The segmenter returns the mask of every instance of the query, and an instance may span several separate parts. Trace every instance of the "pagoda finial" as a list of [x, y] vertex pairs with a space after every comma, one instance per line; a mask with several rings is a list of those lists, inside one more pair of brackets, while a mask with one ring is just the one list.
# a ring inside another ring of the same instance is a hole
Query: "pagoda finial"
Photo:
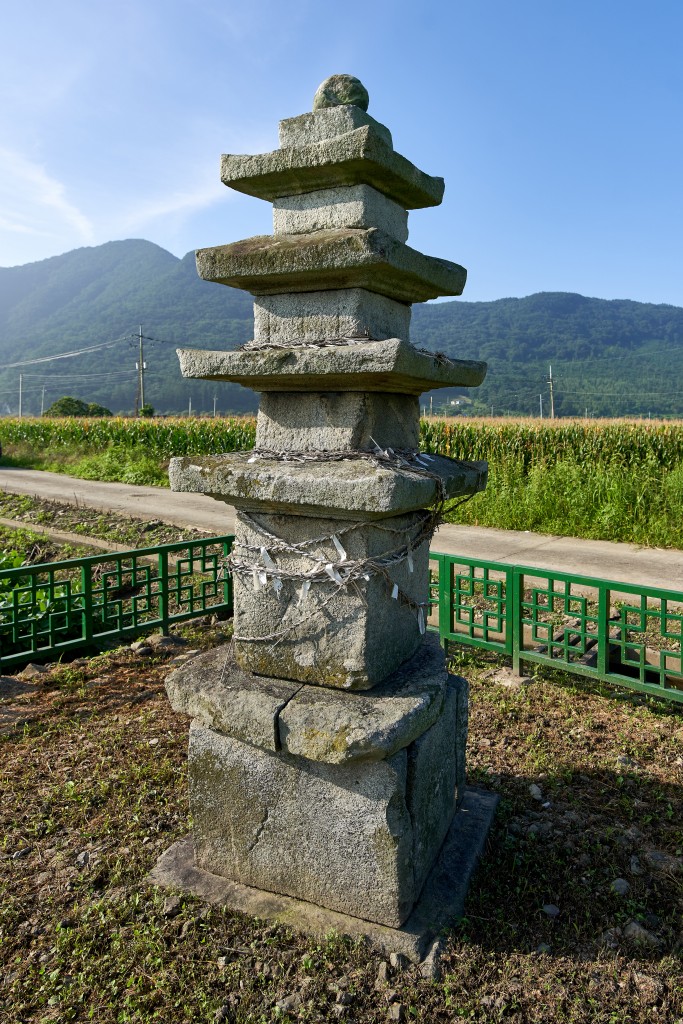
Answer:
[[354, 105], [367, 112], [369, 102], [369, 95], [367, 90], [359, 79], [351, 75], [345, 74], [335, 74], [324, 80], [316, 91], [313, 102], [313, 110], [337, 106]]

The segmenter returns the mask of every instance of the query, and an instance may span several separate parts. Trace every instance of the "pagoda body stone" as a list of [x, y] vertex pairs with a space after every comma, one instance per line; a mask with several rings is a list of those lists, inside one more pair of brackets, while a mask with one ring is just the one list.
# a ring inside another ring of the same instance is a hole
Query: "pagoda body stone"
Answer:
[[459, 807], [465, 796], [467, 683], [449, 675], [437, 637], [424, 634], [430, 604], [429, 543], [446, 500], [473, 494], [486, 486], [486, 463], [419, 454], [419, 394], [441, 386], [476, 386], [485, 378], [485, 363], [450, 359], [414, 348], [409, 338], [411, 302], [462, 292], [467, 274], [457, 263], [426, 256], [408, 246], [407, 210], [439, 205], [445, 185], [394, 151], [390, 132], [367, 113], [367, 91], [352, 76], [332, 76], [318, 90], [313, 112], [280, 122], [280, 149], [261, 156], [223, 156], [220, 172], [225, 185], [273, 203], [273, 234], [196, 252], [202, 278], [254, 293], [255, 337], [238, 351], [183, 350], [179, 354], [183, 376], [236, 382], [261, 394], [254, 451], [173, 459], [169, 470], [173, 489], [209, 494], [238, 509], [231, 563], [235, 605], [233, 642], [177, 669], [166, 682], [173, 708], [192, 717], [189, 766], [193, 834], [192, 861], [179, 876], [182, 850], [170, 853], [156, 877], [208, 891], [217, 879], [232, 880], [235, 905], [255, 906], [248, 892], [271, 892], [299, 907], [316, 904], [315, 920], [372, 921], [412, 956], [423, 956], [426, 938], [449, 921], [426, 907], [455, 908], [439, 894], [460, 839]]

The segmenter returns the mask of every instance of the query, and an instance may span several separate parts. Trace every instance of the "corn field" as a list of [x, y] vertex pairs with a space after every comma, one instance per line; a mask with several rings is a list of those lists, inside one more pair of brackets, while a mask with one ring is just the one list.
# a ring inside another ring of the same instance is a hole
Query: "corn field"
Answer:
[[524, 473], [540, 463], [549, 466], [564, 462], [582, 465], [613, 467], [657, 466], [666, 469], [672, 469], [683, 463], [683, 422], [615, 421], [577, 420], [535, 421], [527, 419], [512, 420], [507, 419], [492, 419], [447, 421], [431, 419], [421, 421], [421, 446], [423, 451], [468, 460], [487, 459], [493, 467], [513, 464]]
[[[540, 464], [551, 465], [567, 461], [578, 465], [631, 466], [645, 465], [671, 469], [683, 463], [683, 422], [607, 421], [558, 420], [554, 422], [506, 419], [452, 420], [422, 419], [421, 424], [421, 447], [423, 451], [468, 460], [486, 459], [494, 466], [512, 464], [523, 473]], [[208, 454], [248, 449], [254, 446], [255, 417], [180, 419], [151, 419], [9, 418], [0, 420], [0, 441], [3, 445], [24, 444], [38, 450], [77, 449], [96, 451], [114, 445], [137, 450], [161, 460], [177, 455]]]
[[[489, 464], [489, 486], [454, 513], [458, 522], [514, 530], [527, 530], [579, 537], [683, 548], [683, 421], [556, 420], [490, 419], [421, 420], [421, 450], [466, 460], [486, 460]], [[252, 448], [256, 437], [254, 416], [210, 419], [0, 419], [0, 438], [5, 454], [12, 459], [14, 446], [21, 462], [25, 456], [31, 466], [66, 472], [89, 479], [168, 486], [166, 464], [173, 455], [213, 454]]]
[[26, 445], [34, 449], [50, 452], [60, 449], [80, 449], [84, 452], [100, 450], [115, 445], [136, 450], [165, 461], [173, 456], [216, 453], [248, 449], [254, 446], [255, 430], [255, 417], [241, 417], [202, 419], [142, 419], [102, 418], [92, 419], [74, 418], [0, 419], [0, 441], [3, 445]]

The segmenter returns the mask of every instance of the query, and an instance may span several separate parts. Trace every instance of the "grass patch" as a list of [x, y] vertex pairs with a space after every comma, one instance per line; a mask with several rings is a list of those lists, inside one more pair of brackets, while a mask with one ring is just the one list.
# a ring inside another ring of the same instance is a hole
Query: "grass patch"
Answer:
[[[380, 959], [370, 947], [333, 937], [322, 943], [185, 897], [174, 903], [142, 881], [160, 853], [187, 831], [186, 721], [171, 712], [161, 682], [169, 667], [163, 655], [142, 658], [128, 649], [54, 669], [37, 684], [0, 701], [0, 711], [19, 710], [0, 745], [0, 857], [0, 970], [4, 976], [3, 1012], [7, 1021], [81, 1021], [181, 1024], [212, 1022], [331, 1021], [386, 1022], [390, 1006], [401, 1004], [403, 1021], [559, 1022], [677, 1022], [683, 1015], [682, 874], [658, 868], [652, 850], [676, 858], [682, 855], [683, 719], [679, 711], [630, 694], [619, 700], [557, 674], [540, 674], [525, 687], [500, 684], [501, 662], [484, 653], [464, 650], [452, 662], [472, 682], [469, 780], [500, 792], [502, 800], [482, 866], [471, 888], [464, 921], [451, 935], [440, 982], [423, 980], [413, 968], [394, 972], [388, 985], [375, 986]], [[194, 648], [216, 644], [215, 627], [197, 621], [182, 630]], [[627, 938], [633, 920], [653, 938], [644, 947]], [[628, 880], [629, 892], [619, 897], [610, 887], [618, 876]], [[551, 903], [560, 910], [552, 919], [542, 909]], [[542, 802], [529, 793], [532, 783], [541, 788]]]
[[453, 520], [466, 524], [513, 530], [525, 530], [591, 539], [628, 542], [648, 546], [683, 548], [683, 465], [668, 470], [649, 462], [645, 466], [586, 465], [566, 460], [561, 462], [535, 464], [526, 472], [517, 463], [491, 464], [487, 489], [459, 508]]
[[59, 544], [42, 534], [25, 528], [15, 529], [0, 525], [0, 552], [15, 552], [21, 555], [23, 564], [30, 565], [92, 555], [97, 550], [85, 544]]
[[167, 463], [138, 450], [119, 444], [111, 444], [98, 451], [85, 451], [81, 448], [66, 446], [42, 453], [26, 444], [6, 446], [6, 451], [0, 459], [0, 465], [27, 468], [65, 474], [84, 479], [119, 482], [136, 485], [168, 487]]
[[[123, 549], [132, 549], [203, 538], [207, 536], [206, 532], [164, 523], [159, 520], [142, 521], [131, 517], [127, 518], [119, 512], [114, 513], [81, 505], [58, 502], [27, 496], [11, 494], [0, 491], [0, 517], [25, 523], [28, 531], [33, 523], [55, 530], [107, 540]], [[8, 543], [17, 531], [5, 528]], [[42, 542], [47, 543], [43, 536]]]
[[70, 472], [81, 479], [108, 481], [116, 481], [133, 485], [162, 486], [168, 487], [168, 464], [143, 453], [132, 451], [124, 446], [115, 444], [108, 447], [103, 452], [92, 452], [82, 457], [78, 457], [71, 467]]

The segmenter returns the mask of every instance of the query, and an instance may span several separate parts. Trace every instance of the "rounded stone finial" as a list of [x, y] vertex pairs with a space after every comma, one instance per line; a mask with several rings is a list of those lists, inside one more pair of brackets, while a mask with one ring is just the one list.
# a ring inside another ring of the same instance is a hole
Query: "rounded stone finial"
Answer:
[[369, 94], [359, 79], [351, 75], [345, 74], [335, 74], [323, 81], [315, 93], [313, 104], [313, 110], [344, 105], [355, 105], [367, 112], [369, 102]]

